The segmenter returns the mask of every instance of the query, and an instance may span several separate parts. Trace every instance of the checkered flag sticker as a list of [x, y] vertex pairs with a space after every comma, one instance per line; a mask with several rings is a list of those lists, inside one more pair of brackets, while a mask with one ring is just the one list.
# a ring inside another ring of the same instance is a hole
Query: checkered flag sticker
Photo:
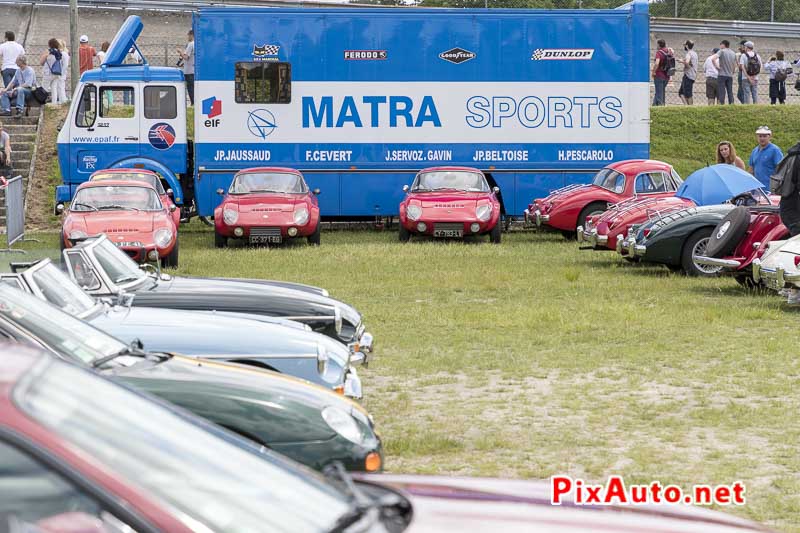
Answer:
[[254, 45], [253, 55], [260, 56], [277, 56], [279, 51], [280, 47], [279, 45], [270, 45], [266, 44], [262, 46]]
[[544, 50], [542, 49], [535, 49], [533, 53], [531, 59], [534, 60], [540, 60], [543, 58], [544, 54]]

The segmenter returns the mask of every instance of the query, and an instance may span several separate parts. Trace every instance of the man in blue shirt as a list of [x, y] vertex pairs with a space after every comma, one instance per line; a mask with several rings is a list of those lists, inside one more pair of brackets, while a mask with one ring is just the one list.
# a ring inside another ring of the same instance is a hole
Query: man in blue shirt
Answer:
[[0, 89], [0, 116], [7, 116], [11, 115], [11, 108], [10, 97], [15, 97], [18, 116], [23, 114], [26, 100], [32, 97], [32, 93], [33, 89], [36, 85], [36, 76], [32, 67], [28, 66], [24, 55], [20, 55], [16, 61], [17, 66], [19, 67], [14, 76], [7, 86]]
[[783, 157], [783, 154], [779, 147], [770, 142], [772, 133], [770, 129], [766, 126], [761, 126], [756, 131], [758, 144], [753, 150], [748, 161], [748, 171], [752, 174], [768, 189], [770, 185], [770, 177], [774, 172], [776, 167]]

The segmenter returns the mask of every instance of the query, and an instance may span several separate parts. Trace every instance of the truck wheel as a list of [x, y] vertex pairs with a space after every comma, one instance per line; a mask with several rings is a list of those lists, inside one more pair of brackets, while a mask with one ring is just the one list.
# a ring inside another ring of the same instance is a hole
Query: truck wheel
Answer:
[[225, 248], [227, 245], [228, 238], [225, 236], [221, 235], [215, 231], [215, 247], [218, 248]]
[[411, 234], [409, 230], [404, 227], [401, 222], [399, 226], [399, 241], [404, 243], [409, 241], [411, 237]]
[[492, 229], [490, 233], [490, 242], [496, 244], [501, 244], [501, 227], [499, 221]]
[[321, 237], [320, 233], [321, 231], [321, 224], [319, 221], [313, 234], [307, 237], [307, 240], [310, 245], [314, 245], [318, 246], [320, 245]]
[[719, 274], [721, 267], [701, 265], [694, 262], [693, 256], [698, 255], [705, 255], [707, 247], [713, 228], [706, 227], [697, 230], [693, 234], [689, 236], [684, 244], [681, 256], [681, 265], [683, 270], [688, 276], [709, 277], [715, 277]]
[[166, 257], [162, 259], [162, 267], [167, 268], [178, 268], [179, 252], [179, 241], [176, 236], [176, 241], [174, 246], [171, 252]]
[[205, 225], [214, 227], [213, 218], [214, 217], [208, 217], [200, 216], [198, 217]]
[[577, 226], [586, 227], [586, 220], [589, 216], [598, 215], [606, 211], [607, 209], [607, 203], [603, 202], [592, 202], [582, 209], [578, 217], [577, 221], [576, 230]]
[[706, 253], [708, 257], [722, 258], [733, 253], [745, 235], [750, 223], [750, 211], [747, 207], [739, 206], [729, 212], [712, 231]]

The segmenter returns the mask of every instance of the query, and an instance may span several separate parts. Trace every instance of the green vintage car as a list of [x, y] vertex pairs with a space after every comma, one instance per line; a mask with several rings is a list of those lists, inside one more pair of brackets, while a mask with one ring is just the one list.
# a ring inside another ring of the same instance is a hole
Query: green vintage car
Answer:
[[324, 388], [280, 374], [245, 366], [187, 358], [172, 354], [147, 352], [134, 343], [127, 345], [113, 337], [37, 298], [12, 287], [0, 285], [0, 337], [36, 345], [65, 360], [92, 367], [116, 381], [123, 382], [168, 401], [308, 466], [320, 470], [337, 460], [351, 471], [381, 471], [383, 462], [381, 441], [374, 429], [371, 417], [361, 405]]

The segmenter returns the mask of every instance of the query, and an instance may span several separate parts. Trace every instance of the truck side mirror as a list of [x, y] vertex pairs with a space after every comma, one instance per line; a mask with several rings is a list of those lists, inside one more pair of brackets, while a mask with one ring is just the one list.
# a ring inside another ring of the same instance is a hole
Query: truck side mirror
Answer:
[[316, 188], [311, 192], [315, 195], [319, 195], [321, 192], [319, 188]]
[[224, 194], [224, 190], [222, 188], [218, 188], [216, 191], [217, 194], [221, 196], [225, 195]]
[[402, 189], [404, 192], [408, 192], [410, 188], [408, 184], [404, 185]]
[[59, 215], [63, 213], [65, 209], [65, 207], [63, 203], [58, 203], [55, 208], [56, 214]]
[[166, 191], [167, 196], [170, 198], [174, 198], [174, 191], [170, 188], [169, 187]]
[[60, 120], [58, 124], [56, 129], [60, 132], [64, 124], [64, 119]]
[[496, 186], [495, 185], [492, 189], [492, 190], [495, 194], [499, 194], [500, 192], [500, 188]]

